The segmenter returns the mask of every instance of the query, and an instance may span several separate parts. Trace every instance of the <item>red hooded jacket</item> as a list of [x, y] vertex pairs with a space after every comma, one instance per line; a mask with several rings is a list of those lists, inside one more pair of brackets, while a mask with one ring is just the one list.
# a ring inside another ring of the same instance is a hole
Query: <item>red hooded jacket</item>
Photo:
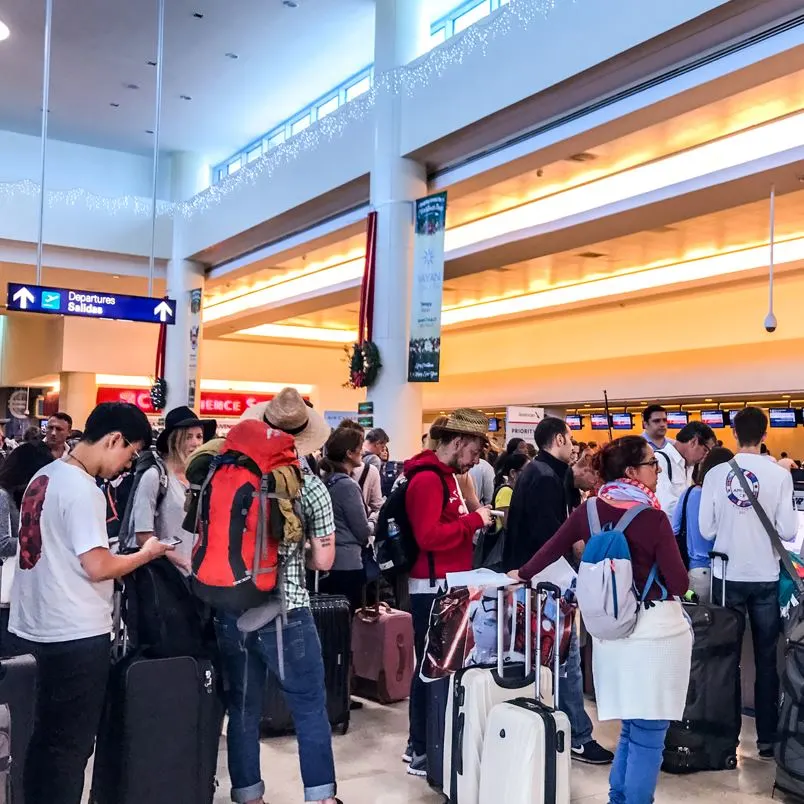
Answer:
[[[419, 471], [410, 479], [405, 498], [406, 510], [420, 553], [409, 577], [416, 579], [428, 579], [430, 575], [428, 552], [433, 554], [436, 578], [444, 578], [447, 572], [471, 571], [473, 562], [473, 534], [484, 525], [479, 513], [469, 513], [459, 493], [454, 470], [440, 461], [433, 451], [425, 451], [404, 463], [404, 472], [407, 477], [424, 466], [433, 467], [433, 470]], [[444, 482], [449, 492], [449, 500], [444, 508]]]

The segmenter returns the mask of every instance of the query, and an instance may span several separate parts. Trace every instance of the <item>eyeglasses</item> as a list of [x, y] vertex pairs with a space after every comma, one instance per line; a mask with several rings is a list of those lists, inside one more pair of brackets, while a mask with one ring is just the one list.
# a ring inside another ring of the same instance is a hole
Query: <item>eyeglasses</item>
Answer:
[[655, 458], [649, 461], [639, 463], [637, 466], [647, 466], [655, 469], [659, 467], [659, 460]]
[[140, 452], [135, 448], [133, 444], [124, 438], [124, 442], [127, 447], [131, 447], [133, 450], [133, 460], [138, 460], [140, 456]]

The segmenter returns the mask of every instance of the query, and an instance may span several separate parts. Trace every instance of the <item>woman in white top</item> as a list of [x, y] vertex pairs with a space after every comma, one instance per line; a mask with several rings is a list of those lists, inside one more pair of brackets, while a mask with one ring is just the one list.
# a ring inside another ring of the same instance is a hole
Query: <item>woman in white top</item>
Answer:
[[166, 557], [187, 577], [190, 573], [194, 535], [183, 528], [185, 498], [188, 485], [185, 475], [186, 462], [194, 450], [215, 435], [217, 425], [214, 420], [202, 420], [189, 408], [183, 406], [172, 410], [165, 417], [165, 428], [156, 441], [157, 458], [152, 467], [145, 471], [136, 489], [133, 507], [134, 527], [138, 545], [144, 544], [150, 536], [154, 535], [161, 540], [180, 540], [172, 552], [167, 553]]

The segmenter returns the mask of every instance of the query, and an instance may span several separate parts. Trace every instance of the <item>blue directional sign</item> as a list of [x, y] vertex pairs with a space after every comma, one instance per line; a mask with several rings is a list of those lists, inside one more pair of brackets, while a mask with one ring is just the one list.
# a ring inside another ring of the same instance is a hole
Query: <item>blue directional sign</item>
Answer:
[[141, 322], [174, 324], [176, 305], [174, 300], [110, 293], [9, 283], [8, 288], [7, 306], [9, 310], [85, 317], [100, 319], [119, 319]]

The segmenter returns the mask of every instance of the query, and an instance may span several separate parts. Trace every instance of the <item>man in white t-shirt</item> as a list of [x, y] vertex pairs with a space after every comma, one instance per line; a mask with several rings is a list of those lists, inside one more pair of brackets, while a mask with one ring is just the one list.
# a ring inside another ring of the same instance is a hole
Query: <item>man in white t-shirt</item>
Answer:
[[686, 490], [692, 485], [692, 474], [695, 466], [704, 460], [716, 443], [715, 434], [709, 426], [699, 421], [693, 421], [680, 430], [675, 441], [666, 440], [664, 446], [654, 449], [661, 469], [658, 480], [656, 494], [663, 510], [672, 521], [676, 506]]
[[[762, 758], [773, 759], [773, 744], [777, 738], [779, 683], [777, 672], [777, 645], [781, 627], [778, 600], [779, 558], [734, 469], [727, 463], [710, 470], [705, 477], [700, 504], [699, 525], [703, 538], [714, 541], [714, 550], [728, 555], [726, 594], [726, 605], [748, 614], [754, 643], [756, 672], [755, 691], [756, 726], [759, 752]], [[736, 459], [756, 497], [783, 541], [795, 539], [798, 522], [793, 503], [793, 483], [791, 473], [761, 455], [761, 446], [767, 434], [768, 420], [764, 412], [756, 407], [747, 407], [737, 414], [734, 424], [739, 450]], [[713, 571], [716, 578], [723, 578], [721, 562], [716, 562]]]
[[112, 478], [128, 467], [142, 449], [150, 447], [151, 427], [145, 415], [132, 404], [106, 403], [97, 406], [87, 420], [83, 438], [65, 460], [54, 460], [35, 475], [24, 494], [20, 512], [19, 557], [12, 594], [9, 628], [13, 654], [33, 653], [38, 665], [37, 719], [26, 760], [24, 777], [25, 799], [28, 804], [81, 804], [86, 763], [91, 755], [101, 715], [110, 664], [113, 582], [170, 549], [152, 537], [135, 555], [121, 556], [110, 553], [106, 529], [106, 502], [95, 478]]

